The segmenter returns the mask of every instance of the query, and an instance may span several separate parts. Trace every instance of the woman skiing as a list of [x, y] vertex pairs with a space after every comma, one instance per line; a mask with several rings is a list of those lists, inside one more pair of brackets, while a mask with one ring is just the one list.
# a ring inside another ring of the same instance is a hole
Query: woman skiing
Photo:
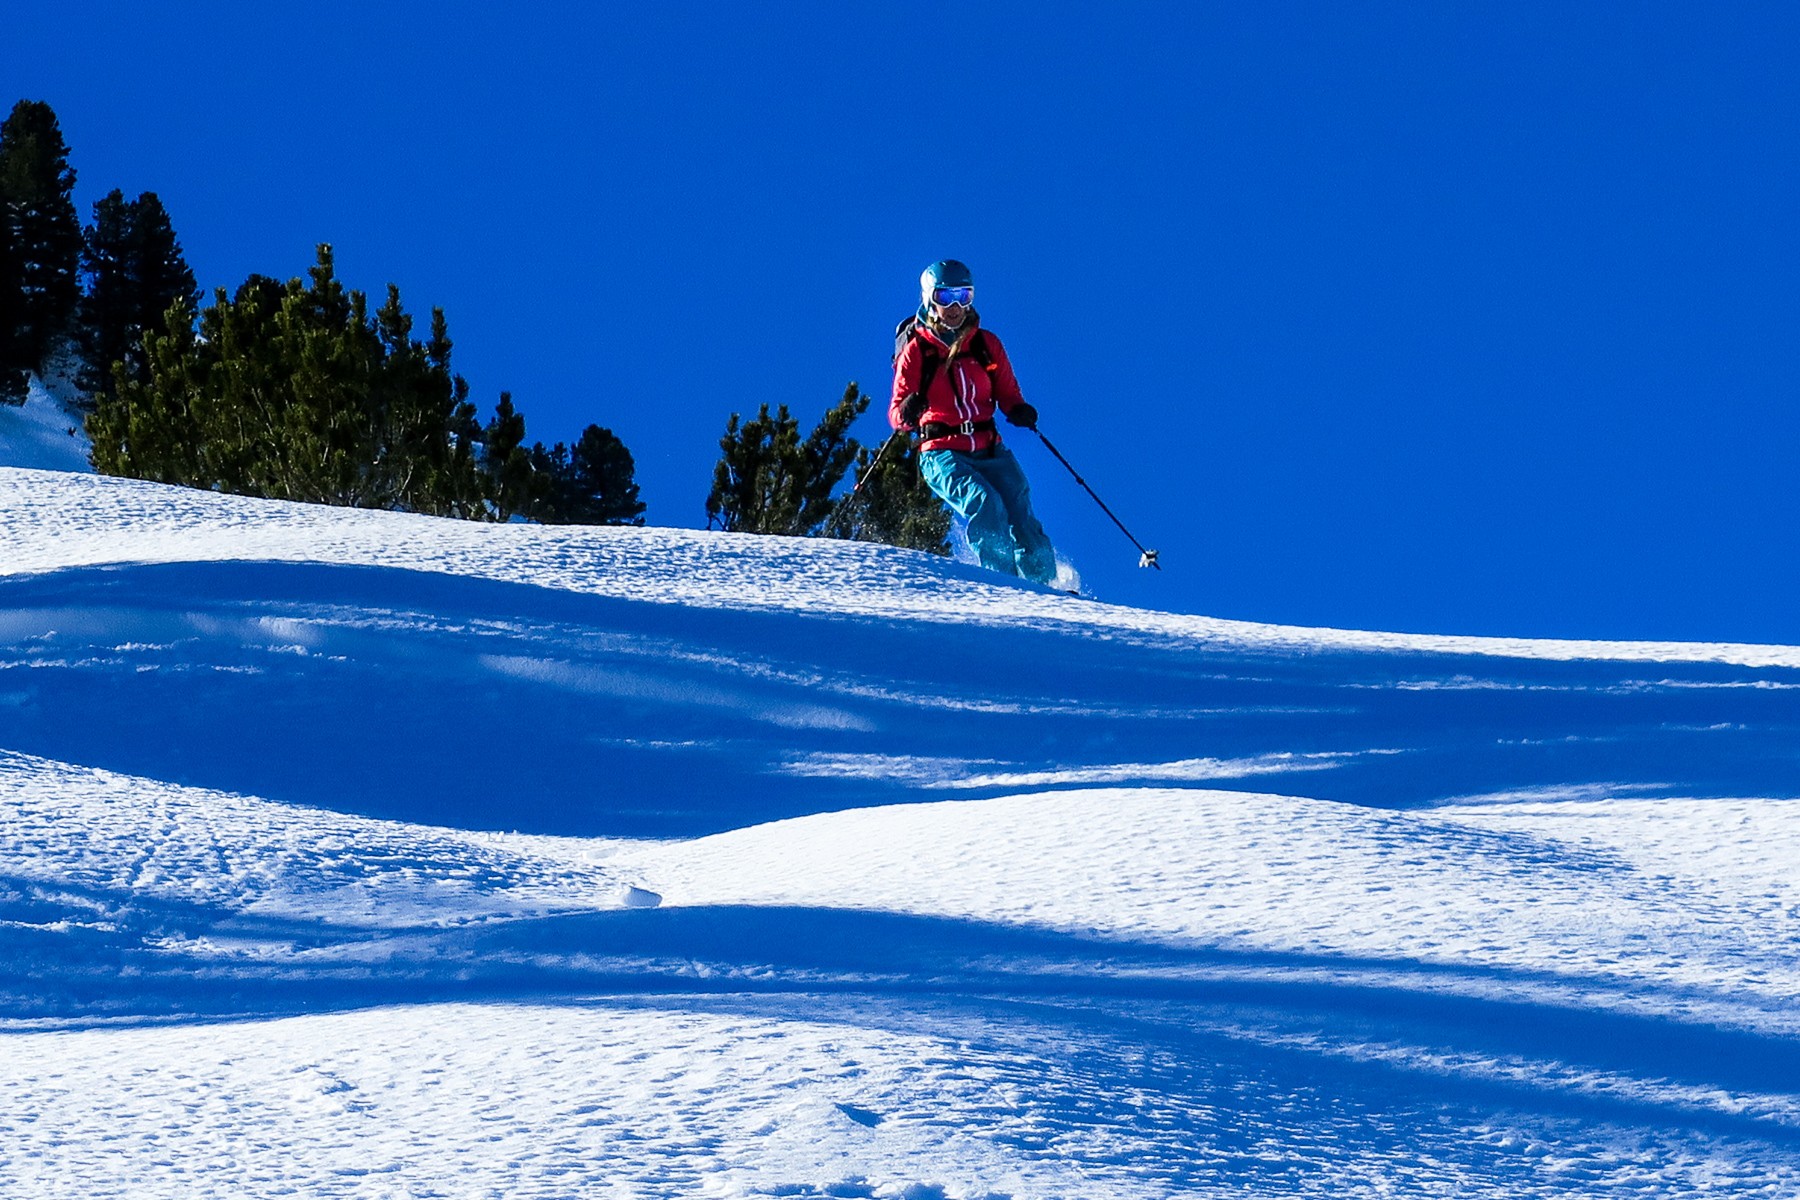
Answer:
[[920, 469], [930, 489], [966, 521], [967, 539], [983, 567], [1048, 585], [1057, 573], [1053, 547], [1031, 508], [1028, 482], [1014, 455], [1001, 441], [994, 419], [996, 406], [1012, 425], [1034, 430], [1038, 413], [1023, 397], [1001, 342], [981, 326], [973, 305], [974, 285], [968, 266], [951, 259], [932, 264], [921, 275], [922, 300], [917, 314], [898, 330], [890, 419], [893, 428], [920, 433]]

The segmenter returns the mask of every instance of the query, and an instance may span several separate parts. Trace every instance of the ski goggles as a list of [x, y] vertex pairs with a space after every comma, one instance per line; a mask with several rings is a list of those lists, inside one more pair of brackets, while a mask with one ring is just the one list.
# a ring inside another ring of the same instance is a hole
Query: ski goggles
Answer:
[[941, 306], [967, 306], [971, 304], [975, 288], [969, 285], [959, 287], [941, 287], [934, 290], [934, 300]]

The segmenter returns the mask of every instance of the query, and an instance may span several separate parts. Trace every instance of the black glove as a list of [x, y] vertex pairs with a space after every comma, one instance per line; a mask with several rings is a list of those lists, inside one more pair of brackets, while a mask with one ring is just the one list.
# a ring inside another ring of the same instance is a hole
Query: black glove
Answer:
[[916, 430], [926, 407], [926, 399], [922, 394], [914, 393], [903, 399], [899, 410], [899, 414], [904, 428]]
[[1038, 418], [1037, 410], [1028, 402], [1020, 401], [1009, 411], [1005, 412], [1006, 419], [1013, 425], [1034, 431]]

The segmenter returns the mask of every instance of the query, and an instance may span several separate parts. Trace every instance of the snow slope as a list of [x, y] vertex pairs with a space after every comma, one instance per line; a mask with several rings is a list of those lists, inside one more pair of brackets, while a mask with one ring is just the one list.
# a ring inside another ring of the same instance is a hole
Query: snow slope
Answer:
[[779, 609], [977, 624], [1084, 629], [1155, 645], [1174, 638], [1186, 645], [1256, 647], [1291, 653], [1328, 649], [1416, 651], [1552, 659], [1605, 658], [1626, 661], [1710, 661], [1756, 666], [1800, 666], [1800, 648], [1700, 643], [1625, 643], [1392, 634], [1297, 628], [1158, 613], [1106, 605], [1080, 609], [1054, 589], [1014, 586], [976, 568], [866, 544], [684, 530], [515, 525], [502, 529], [419, 516], [288, 504], [98, 478], [43, 487], [31, 474], [8, 472], [0, 478], [0, 503], [11, 543], [0, 571], [19, 572], [123, 562], [283, 561], [401, 568], [660, 604], [756, 610]]
[[83, 425], [83, 417], [73, 405], [75, 393], [71, 385], [58, 378], [48, 385], [34, 374], [30, 376], [26, 403], [21, 406], [0, 405], [0, 466], [89, 473], [91, 445]]
[[1791, 732], [1800, 722], [1800, 661], [1794, 648], [1513, 642], [1287, 629], [1115, 609], [890, 548], [676, 531], [486, 526], [254, 501], [90, 476], [0, 469], [0, 1033], [0, 1193], [9, 1196], [838, 1196], [949, 1197], [1794, 1195], [1800, 1188], [1800, 817]]

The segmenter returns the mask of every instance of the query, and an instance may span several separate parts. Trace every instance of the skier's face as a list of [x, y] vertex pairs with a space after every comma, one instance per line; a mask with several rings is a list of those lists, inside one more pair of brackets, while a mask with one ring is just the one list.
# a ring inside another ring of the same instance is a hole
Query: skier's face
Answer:
[[937, 321], [947, 328], [958, 329], [966, 319], [973, 301], [974, 288], [967, 283], [959, 285], [937, 287], [929, 294]]
[[944, 305], [934, 300], [933, 307], [941, 323], [945, 326], [952, 329], [959, 328], [966, 320], [969, 310], [968, 306], [961, 304]]

